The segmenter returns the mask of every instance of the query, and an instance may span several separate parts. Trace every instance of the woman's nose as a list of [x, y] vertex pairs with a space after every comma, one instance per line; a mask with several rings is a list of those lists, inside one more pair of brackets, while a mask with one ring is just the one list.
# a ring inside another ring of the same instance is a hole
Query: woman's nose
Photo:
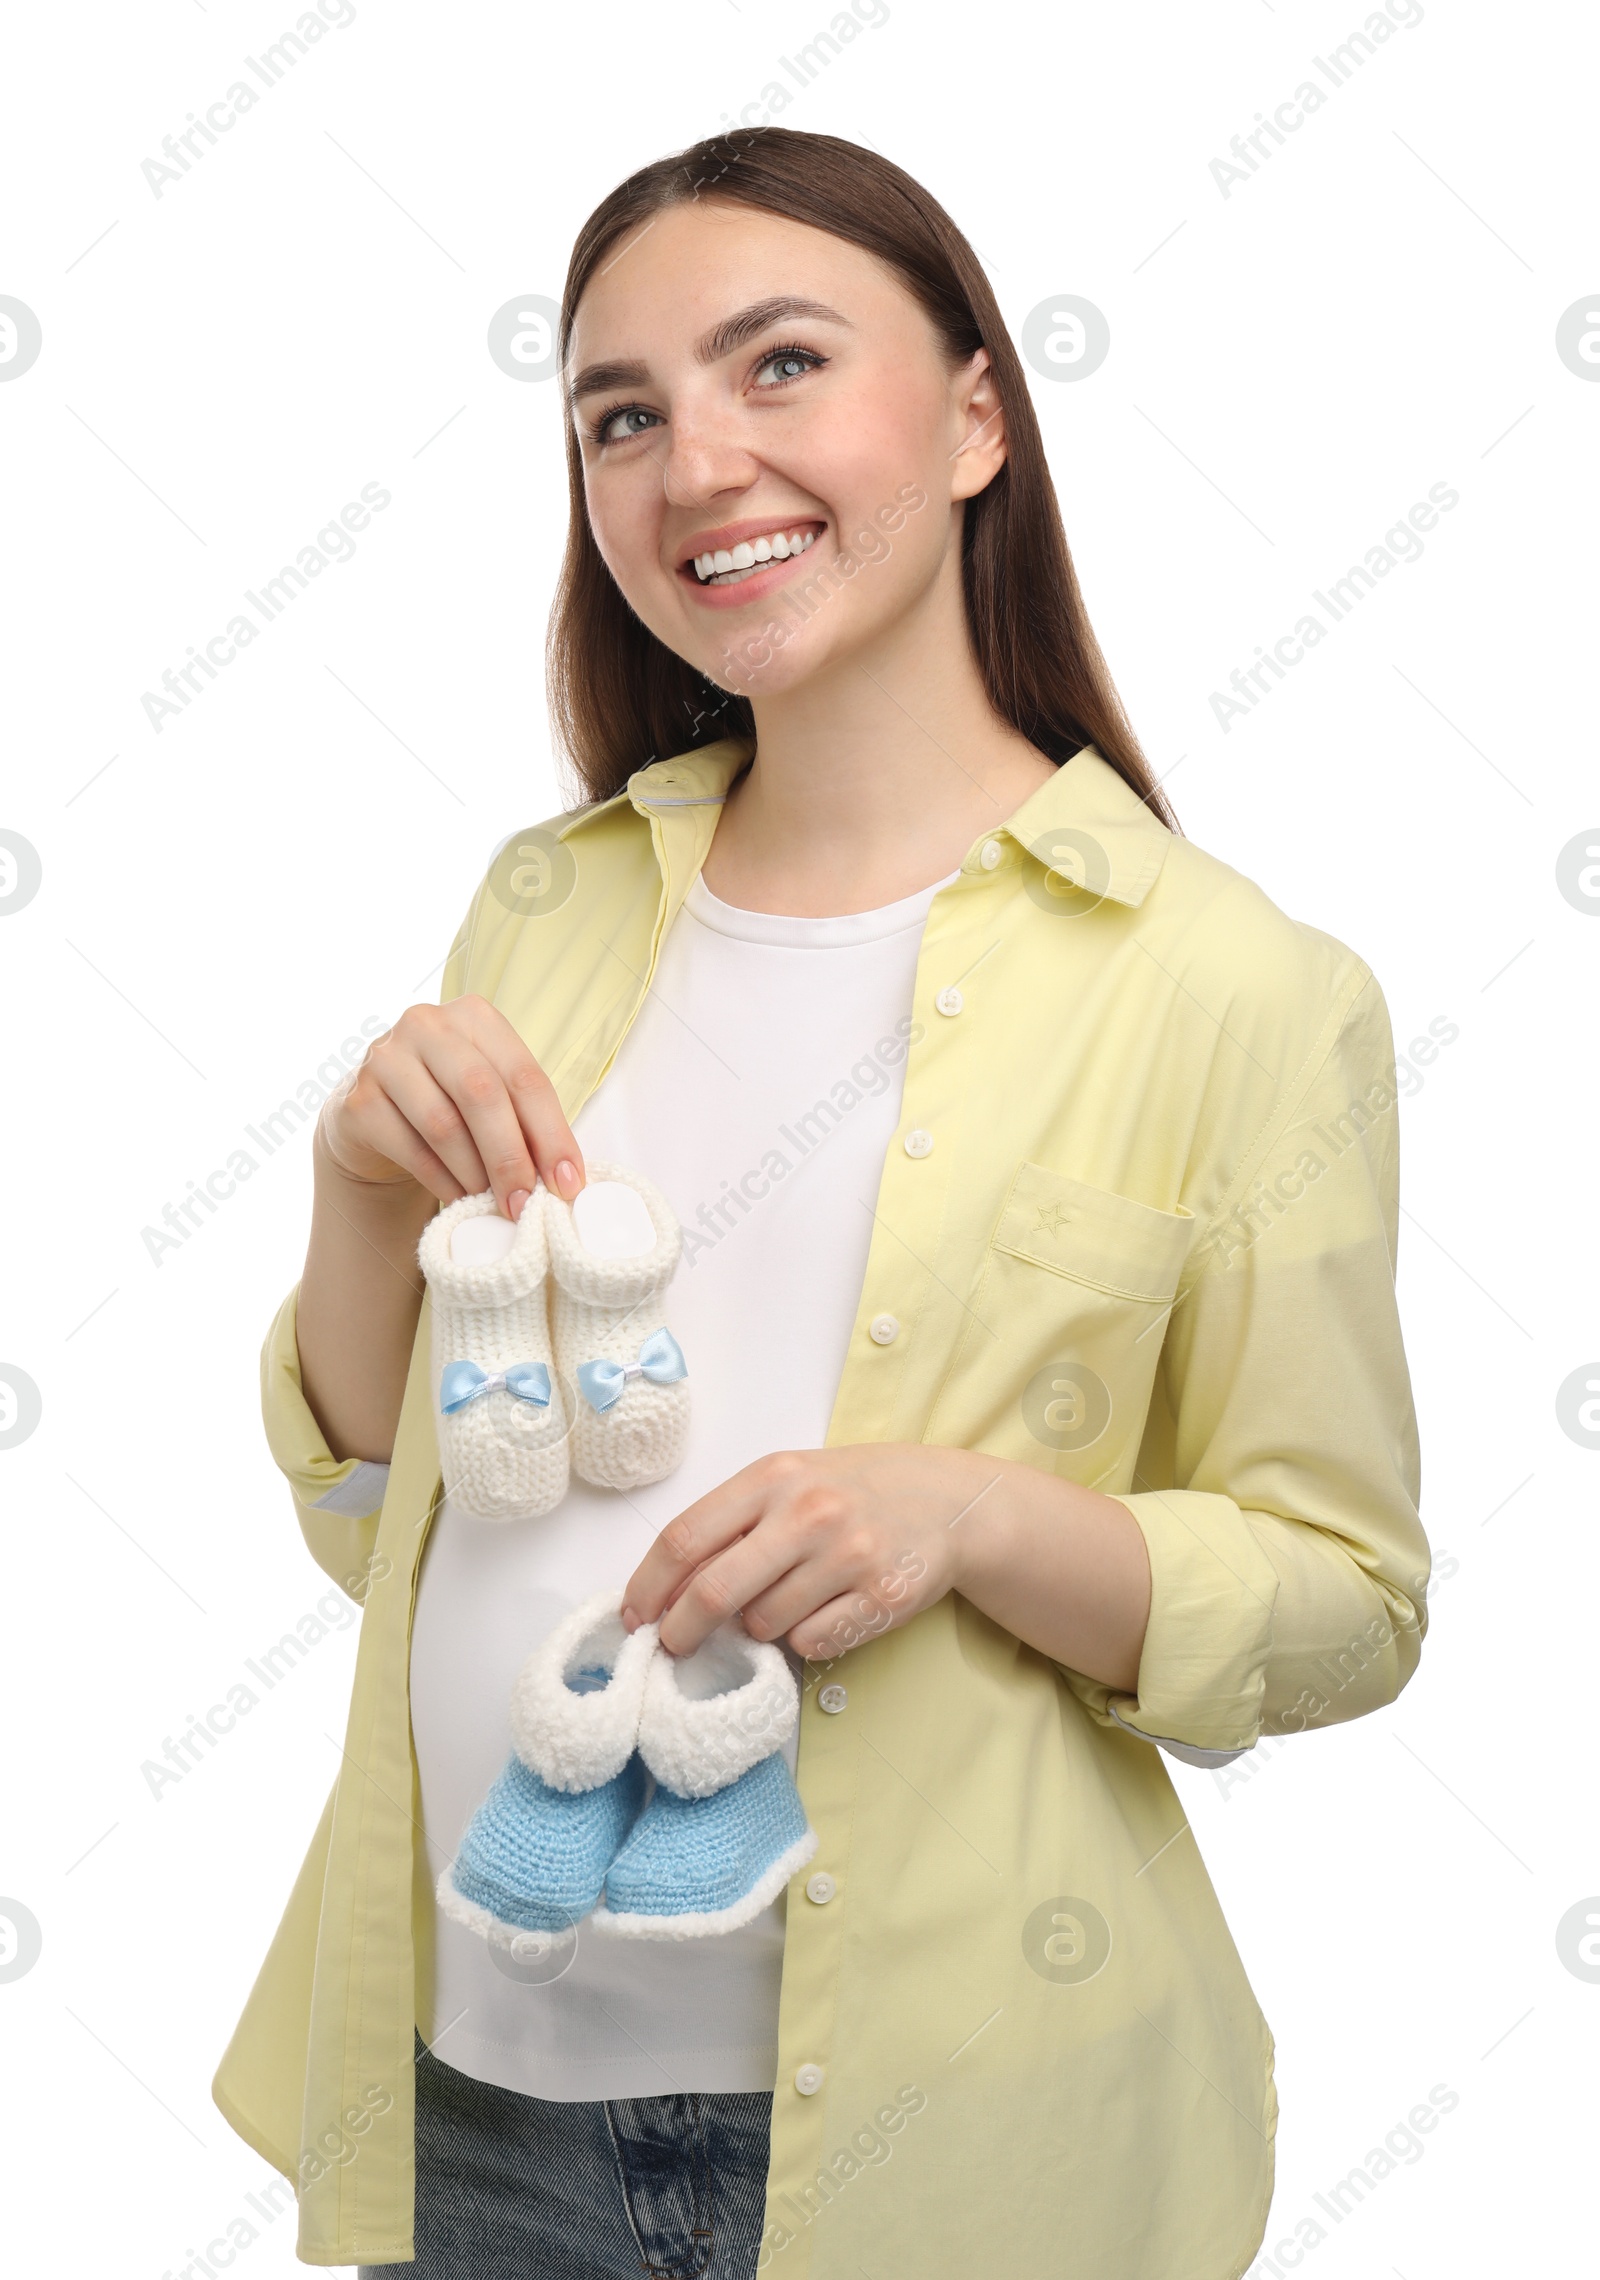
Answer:
[[748, 490], [759, 472], [759, 463], [738, 435], [736, 418], [703, 409], [680, 410], [669, 422], [663, 464], [664, 489], [669, 504], [678, 507], [707, 507], [723, 494]]

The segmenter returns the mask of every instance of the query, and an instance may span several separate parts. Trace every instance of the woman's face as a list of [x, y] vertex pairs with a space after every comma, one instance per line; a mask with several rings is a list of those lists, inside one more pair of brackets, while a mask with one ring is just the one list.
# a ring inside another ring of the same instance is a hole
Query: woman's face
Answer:
[[983, 488], [1005, 456], [1003, 436], [984, 351], [953, 374], [924, 312], [891, 270], [860, 249], [804, 224], [744, 207], [705, 201], [670, 207], [608, 254], [577, 308], [569, 369], [590, 520], [599, 549], [629, 605], [660, 640], [723, 687], [760, 700], [869, 649], [925, 604], [943, 576], [959, 595], [960, 500]]

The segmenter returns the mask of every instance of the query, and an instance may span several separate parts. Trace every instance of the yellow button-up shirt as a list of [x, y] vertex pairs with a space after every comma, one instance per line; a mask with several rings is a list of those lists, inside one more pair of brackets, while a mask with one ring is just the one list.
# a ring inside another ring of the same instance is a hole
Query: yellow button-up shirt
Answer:
[[[1008, 2280], [1234, 2280], [1257, 2248], [1270, 2202], [1275, 2105], [1269, 2037], [1166, 1770], [1161, 1742], [1199, 1760], [1388, 1703], [1414, 1670], [1426, 1617], [1416, 1426], [1394, 1295], [1398, 1160], [1394, 1053], [1383, 995], [1361, 959], [1159, 822], [1091, 748], [979, 841], [932, 903], [919, 955], [901, 1123], [884, 1161], [871, 1246], [828, 1442], [929, 1441], [1014, 1458], [1120, 1498], [1145, 1534], [1153, 1596], [1135, 1696], [1118, 1695], [1025, 1645], [956, 1593], [807, 1674], [797, 1774], [832, 1897], [789, 1887], [762, 2270], [792, 2280], [1004, 2271]], [[410, 1630], [419, 1557], [441, 1492], [424, 1305], [381, 1511], [362, 1515], [364, 1467], [334, 1459], [301, 1393], [290, 1295], [262, 1354], [266, 1428], [313, 1556], [365, 1605], [342, 1770], [214, 2088], [228, 2121], [299, 2187], [301, 2259], [330, 2265], [404, 2260], [412, 2254], [413, 2022], [431, 2017], [431, 1894], [407, 1704]], [[448, 963], [442, 996], [480, 992], [509, 1016], [574, 1116], [614, 1062], [748, 746], [733, 740], [642, 769], [620, 795], [510, 843], [480, 889]]]

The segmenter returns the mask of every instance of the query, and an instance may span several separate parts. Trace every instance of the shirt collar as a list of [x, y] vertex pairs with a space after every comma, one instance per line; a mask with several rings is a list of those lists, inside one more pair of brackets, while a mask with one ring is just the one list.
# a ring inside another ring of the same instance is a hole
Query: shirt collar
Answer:
[[[1084, 746], [1010, 816], [974, 844], [962, 866], [963, 872], [1001, 870], [1035, 861], [1047, 868], [1059, 867], [1096, 896], [1137, 908], [1154, 884], [1174, 835], [1093, 746]], [[999, 856], [985, 854], [990, 845], [998, 845]]]
[[[998, 872], [1032, 862], [1061, 865], [1095, 895], [1137, 908], [1155, 882], [1173, 837], [1169, 830], [1093, 746], [1084, 746], [1010, 816], [974, 842], [960, 868], [964, 874]], [[580, 809], [562, 821], [558, 834], [561, 838], [627, 802], [642, 816], [685, 809], [705, 811], [720, 806], [753, 747], [749, 738], [733, 737], [644, 766], [613, 799]]]
[[707, 809], [721, 805], [733, 781], [754, 748], [749, 738], [727, 738], [664, 760], [653, 761], [631, 775], [622, 791], [605, 801], [584, 807], [563, 818], [556, 834], [562, 838], [626, 803], [646, 818], [659, 811], [689, 808]]

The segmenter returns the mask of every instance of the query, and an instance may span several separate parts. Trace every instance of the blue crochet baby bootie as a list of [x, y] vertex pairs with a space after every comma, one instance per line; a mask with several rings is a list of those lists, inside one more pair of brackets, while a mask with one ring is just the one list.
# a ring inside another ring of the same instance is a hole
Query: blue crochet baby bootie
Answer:
[[653, 1624], [628, 1634], [621, 1623], [615, 1594], [601, 1594], [570, 1613], [528, 1660], [518, 1677], [510, 1708], [514, 1753], [471, 1820], [455, 1858], [441, 1874], [436, 1889], [440, 1908], [451, 1919], [515, 1955], [534, 1933], [548, 1944], [563, 1945], [599, 1900], [606, 1869], [638, 1814], [645, 1792], [644, 1770], [635, 1748], [648, 1669], [660, 1656]]
[[552, 1788], [514, 1754], [473, 1816], [456, 1857], [439, 1882], [439, 1900], [446, 1914], [501, 1947], [520, 1952], [519, 1932], [554, 1936], [540, 1946], [563, 1944], [598, 1901], [606, 1868], [643, 1804], [645, 1783], [637, 1752], [620, 1774], [587, 1792], [575, 1794]]
[[647, 1674], [639, 1730], [639, 1753], [655, 1779], [655, 1790], [606, 1872], [604, 1901], [591, 1918], [596, 1930], [621, 1937], [687, 1939], [725, 1933], [749, 1922], [772, 1902], [818, 1847], [782, 1748], [798, 1717], [798, 1688], [780, 1648], [751, 1640], [740, 1625], [727, 1624], [687, 1658], [659, 1651]]

